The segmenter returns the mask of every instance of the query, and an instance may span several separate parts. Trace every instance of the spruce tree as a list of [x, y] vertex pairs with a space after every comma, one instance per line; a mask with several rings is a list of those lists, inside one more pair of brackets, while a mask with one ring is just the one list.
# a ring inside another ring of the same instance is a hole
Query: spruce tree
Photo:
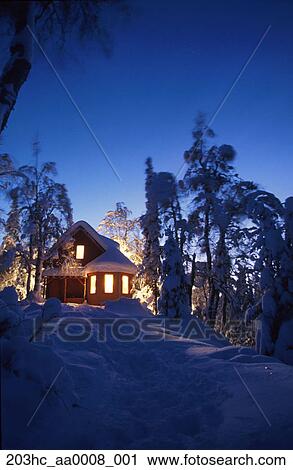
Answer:
[[168, 230], [167, 239], [164, 246], [164, 257], [162, 265], [161, 290], [158, 306], [160, 315], [162, 315], [177, 318], [186, 316], [190, 311], [189, 298], [188, 291], [181, 253], [178, 243], [174, 237], [171, 230]]
[[151, 303], [151, 307], [156, 315], [158, 311], [157, 303], [159, 295], [159, 280], [161, 272], [161, 249], [160, 245], [161, 227], [159, 216], [159, 211], [156, 193], [154, 189], [154, 184], [155, 174], [154, 172], [151, 158], [146, 159], [146, 180], [145, 184], [146, 198], [146, 213], [141, 218], [141, 224], [144, 241], [143, 256], [141, 269], [139, 275], [144, 277], [144, 282], [150, 287], [153, 298]]

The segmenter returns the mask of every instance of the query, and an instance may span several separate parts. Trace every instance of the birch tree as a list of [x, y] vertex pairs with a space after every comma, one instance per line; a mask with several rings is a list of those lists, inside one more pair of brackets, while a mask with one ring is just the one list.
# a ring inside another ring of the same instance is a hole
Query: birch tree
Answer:
[[53, 242], [55, 242], [65, 229], [67, 229], [72, 223], [72, 210], [70, 200], [65, 185], [57, 182], [54, 179], [57, 173], [55, 162], [47, 162], [41, 165], [38, 164], [39, 146], [38, 142], [34, 142], [34, 155], [36, 159], [36, 165], [24, 165], [19, 169], [25, 176], [22, 186], [19, 186], [19, 200], [21, 216], [23, 237], [26, 241], [26, 253], [23, 253], [27, 260], [28, 274], [27, 292], [31, 291], [31, 286], [32, 268], [34, 267], [35, 278], [34, 289], [36, 293], [40, 293], [44, 256], [45, 252]]
[[123, 202], [117, 202], [115, 210], [108, 211], [98, 226], [97, 230], [102, 234], [114, 240], [119, 243], [121, 251], [137, 265], [140, 265], [142, 261], [142, 257], [143, 243], [139, 218], [133, 218], [132, 213]]

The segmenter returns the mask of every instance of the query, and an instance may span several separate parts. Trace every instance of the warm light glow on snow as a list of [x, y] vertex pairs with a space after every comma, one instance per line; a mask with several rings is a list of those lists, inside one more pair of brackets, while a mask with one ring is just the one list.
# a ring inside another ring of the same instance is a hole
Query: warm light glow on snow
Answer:
[[76, 259], [84, 259], [84, 245], [77, 245], [76, 248]]
[[122, 275], [122, 294], [129, 294], [129, 277], [126, 275]]
[[95, 294], [96, 292], [96, 275], [92, 275], [91, 277], [90, 275], [90, 294]]
[[104, 292], [107, 293], [113, 293], [114, 278], [113, 274], [105, 274], [104, 277]]

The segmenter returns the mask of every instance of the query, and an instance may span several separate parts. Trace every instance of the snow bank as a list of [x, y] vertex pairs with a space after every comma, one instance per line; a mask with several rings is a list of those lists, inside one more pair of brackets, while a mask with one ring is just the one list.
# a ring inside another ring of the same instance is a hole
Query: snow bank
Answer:
[[[210, 336], [200, 340], [179, 336], [176, 326], [169, 326], [165, 340], [120, 341], [109, 335], [104, 342], [98, 340], [99, 323], [87, 321], [95, 315], [97, 318], [144, 317], [149, 314], [136, 300], [123, 299], [115, 302], [108, 302], [105, 309], [83, 305], [76, 307], [65, 305], [60, 313], [76, 322], [78, 318], [86, 319], [86, 327], [94, 329], [87, 339], [79, 342], [65, 340], [55, 333], [41, 342], [28, 343], [28, 337], [2, 338], [2, 375], [4, 447], [18, 449], [149, 449], [238, 449], [291, 448], [293, 437], [292, 419], [293, 403], [290, 398], [293, 385], [293, 368], [275, 359], [256, 355], [254, 349], [231, 346], [218, 338]], [[270, 428], [246, 389], [244, 382], [272, 423]], [[45, 307], [23, 308], [30, 320], [33, 315], [40, 316]], [[49, 314], [56, 314], [56, 301], [47, 307]], [[155, 327], [156, 331], [163, 328], [160, 317], [152, 317], [159, 322]]]
[[[66, 433], [70, 433], [70, 412], [77, 400], [77, 396], [73, 393], [74, 385], [62, 359], [47, 346], [29, 343], [27, 338], [19, 336], [12, 339], [1, 338], [1, 344], [2, 356], [1, 360], [2, 374], [2, 393], [3, 427], [4, 431], [3, 442], [4, 448], [46, 448], [49, 444], [58, 447], [60, 438], [60, 431], [56, 425], [59, 420], [66, 429]], [[39, 410], [37, 408], [41, 402], [43, 400]]]
[[[1, 368], [1, 408], [3, 416], [2, 423], [4, 434], [2, 443], [5, 448], [46, 448], [49, 442], [57, 448], [60, 440], [64, 442], [63, 430], [56, 430], [56, 422], [61, 419], [62, 423], [68, 422], [65, 426], [67, 435], [72, 426], [69, 410], [74, 407], [78, 398], [74, 391], [74, 384], [62, 358], [48, 345], [29, 341], [32, 328], [32, 313], [37, 318], [50, 319], [57, 314], [61, 314], [61, 304], [54, 299], [46, 303], [42, 309], [40, 305], [32, 304], [32, 310], [26, 305], [23, 310], [27, 314], [24, 316], [14, 288], [6, 288], [0, 294], [0, 332]], [[38, 405], [43, 401], [40, 411], [38, 411]]]
[[17, 325], [19, 323], [20, 319], [19, 315], [17, 315], [14, 311], [10, 310], [6, 303], [2, 300], [0, 298], [0, 335], [1, 335], [10, 328]]
[[22, 312], [20, 307], [18, 303], [18, 296], [14, 287], [5, 287], [0, 293], [0, 335], [12, 328], [18, 326], [21, 322], [23, 318]]
[[117, 313], [121, 316], [127, 316], [132, 317], [141, 316], [152, 315], [152, 312], [145, 306], [140, 303], [138, 299], [122, 298], [116, 301], [107, 301], [105, 304], [105, 310]]
[[42, 320], [44, 321], [48, 321], [55, 317], [57, 317], [61, 315], [61, 303], [59, 299], [55, 298], [49, 298], [45, 303], [42, 310]]
[[26, 300], [30, 303], [42, 303], [44, 300], [41, 294], [31, 291], [28, 295]]

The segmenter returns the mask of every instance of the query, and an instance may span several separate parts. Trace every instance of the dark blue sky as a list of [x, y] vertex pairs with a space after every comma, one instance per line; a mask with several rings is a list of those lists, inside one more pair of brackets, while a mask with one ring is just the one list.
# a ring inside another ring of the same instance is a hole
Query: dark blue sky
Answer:
[[156, 170], [177, 171], [181, 164], [183, 152], [192, 144], [191, 133], [195, 115], [200, 110], [211, 116], [269, 24], [271, 29], [225, 105], [215, 120], [213, 126], [219, 142], [233, 144], [238, 152], [236, 166], [241, 176], [253, 179], [266, 189], [275, 193], [282, 199], [293, 192], [293, 89], [293, 1], [195, 1], [141, 0], [129, 3], [135, 6], [131, 20], [111, 20], [114, 47], [112, 58], [105, 58], [97, 47], [75, 47], [66, 55], [54, 55], [48, 50], [50, 58], [122, 177], [121, 183], [115, 177], [44, 58], [36, 50], [31, 76], [23, 88], [1, 145], [2, 149], [11, 153], [19, 165], [31, 161], [31, 143], [37, 132], [41, 141], [43, 160], [56, 160], [59, 172], [59, 180], [66, 183], [73, 203], [75, 221], [81, 218], [96, 226], [106, 211], [114, 207], [116, 201], [124, 201], [138, 216], [144, 208], [144, 161], [147, 156], [152, 156]]

